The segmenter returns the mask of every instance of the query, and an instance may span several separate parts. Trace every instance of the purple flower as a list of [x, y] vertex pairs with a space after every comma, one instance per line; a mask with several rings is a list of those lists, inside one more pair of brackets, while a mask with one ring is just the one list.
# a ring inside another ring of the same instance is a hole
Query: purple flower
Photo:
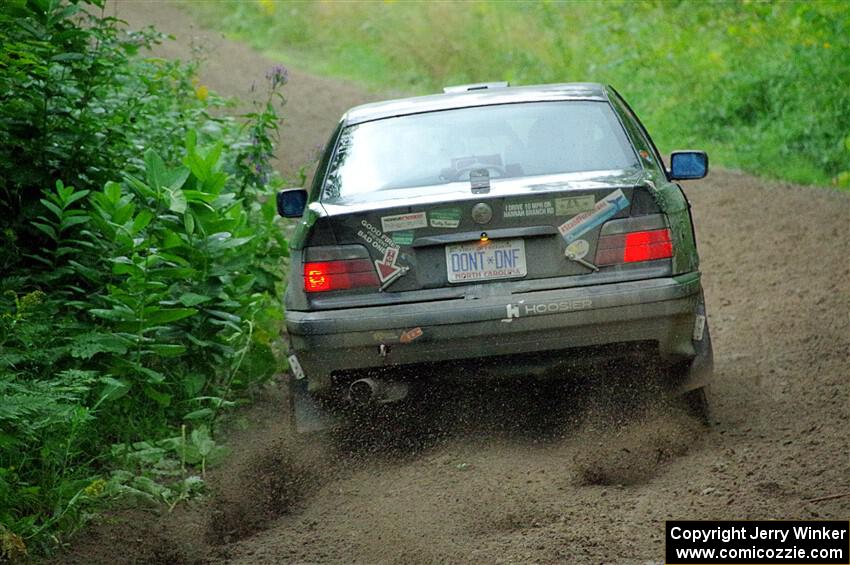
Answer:
[[281, 65], [275, 65], [266, 73], [266, 77], [271, 83], [273, 88], [286, 84], [288, 81], [288, 69], [287, 69]]

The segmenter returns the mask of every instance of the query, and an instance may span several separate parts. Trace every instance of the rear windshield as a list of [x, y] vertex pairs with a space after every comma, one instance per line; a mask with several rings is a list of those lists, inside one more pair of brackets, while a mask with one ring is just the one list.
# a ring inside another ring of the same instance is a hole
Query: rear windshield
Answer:
[[324, 185], [323, 200], [332, 201], [374, 191], [440, 185], [449, 182], [469, 181], [471, 171], [486, 169], [491, 181], [507, 178], [593, 171], [622, 170], [639, 165], [620, 123], [607, 102], [579, 101], [510, 104], [465, 108], [388, 118], [350, 126], [343, 130]]

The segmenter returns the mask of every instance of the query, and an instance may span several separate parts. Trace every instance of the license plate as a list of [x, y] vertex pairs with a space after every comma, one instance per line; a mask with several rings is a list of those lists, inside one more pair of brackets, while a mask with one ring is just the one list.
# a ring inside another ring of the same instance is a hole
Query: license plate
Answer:
[[526, 276], [527, 272], [524, 241], [520, 238], [511, 240], [499, 240], [449, 245], [445, 247], [448, 283], [456, 283], [522, 277]]

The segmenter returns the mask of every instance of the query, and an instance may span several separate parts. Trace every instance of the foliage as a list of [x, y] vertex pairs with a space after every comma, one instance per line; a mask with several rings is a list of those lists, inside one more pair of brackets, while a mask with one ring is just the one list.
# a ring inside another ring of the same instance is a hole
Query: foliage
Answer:
[[281, 51], [318, 71], [357, 79], [384, 90], [389, 87], [428, 93], [452, 84], [506, 79], [519, 84], [572, 81], [594, 81], [612, 84], [627, 98], [655, 136], [662, 151], [695, 146], [709, 148], [718, 163], [799, 182], [850, 185], [850, 39], [850, 10], [843, 0], [760, 2], [643, 1], [617, 0], [606, 2], [414, 2], [297, 3], [285, 4], [242, 2], [188, 3], [187, 7], [200, 14], [209, 25], [221, 27], [265, 50]]
[[205, 467], [224, 453], [214, 439], [216, 417], [280, 368], [275, 345], [283, 316], [278, 297], [288, 250], [270, 196], [282, 183], [270, 166], [286, 70], [274, 69], [268, 77], [269, 97], [244, 123], [211, 114], [210, 108], [224, 104], [195, 78], [196, 65], [138, 57], [138, 50], [161, 38], [156, 32], [124, 33], [121, 22], [103, 15], [102, 2], [18, 1], [4, 4], [0, 17], [0, 228], [4, 240], [0, 266], [0, 536], [0, 555], [12, 559], [59, 543], [110, 497], [123, 496], [172, 505], [202, 490]]

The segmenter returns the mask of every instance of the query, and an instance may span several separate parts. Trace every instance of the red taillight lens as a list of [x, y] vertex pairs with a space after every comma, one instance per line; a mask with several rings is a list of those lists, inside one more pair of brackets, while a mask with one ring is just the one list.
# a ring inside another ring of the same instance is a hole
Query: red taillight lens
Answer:
[[672, 257], [672, 246], [671, 235], [669, 229], [658, 230], [630, 233], [626, 234], [625, 243], [624, 262], [635, 262], [667, 258]]
[[366, 287], [377, 287], [379, 283], [374, 267], [370, 259], [355, 259], [351, 260], [343, 260], [312, 262], [304, 263], [304, 288], [306, 292], [321, 292]]
[[673, 253], [671, 234], [669, 229], [660, 229], [605, 236], [600, 237], [597, 249], [596, 260], [596, 265], [608, 265], [662, 259], [672, 257]]

